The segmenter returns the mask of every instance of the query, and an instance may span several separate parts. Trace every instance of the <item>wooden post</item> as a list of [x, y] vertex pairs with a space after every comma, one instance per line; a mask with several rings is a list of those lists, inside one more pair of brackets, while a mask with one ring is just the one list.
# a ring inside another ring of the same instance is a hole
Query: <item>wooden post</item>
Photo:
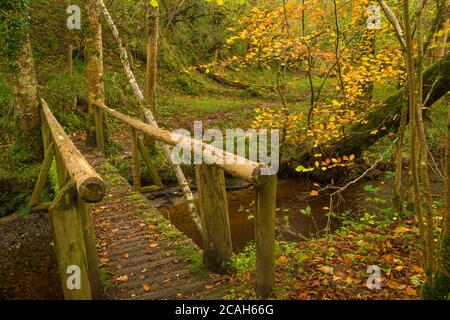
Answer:
[[52, 141], [50, 129], [45, 116], [41, 108], [41, 118], [42, 136], [44, 152], [47, 150], [49, 145]]
[[73, 46], [71, 45], [69, 45], [68, 50], [68, 67], [69, 75], [72, 76], [73, 72]]
[[132, 158], [131, 165], [133, 180], [133, 186], [138, 190], [139, 190], [141, 186], [140, 177], [140, 165], [139, 158], [138, 143], [138, 139], [136, 129], [135, 129], [131, 127], [130, 129], [131, 133], [131, 148]]
[[95, 105], [93, 106], [94, 110], [95, 121], [96, 137], [96, 141], [97, 151], [103, 154], [104, 154], [105, 144], [104, 132], [103, 123], [103, 112]]
[[64, 184], [69, 178], [69, 174], [64, 163], [64, 161], [59, 150], [55, 146], [55, 158], [56, 162], [57, 172], [59, 186], [61, 189]]
[[92, 289], [91, 287], [86, 249], [81, 222], [76, 206], [76, 188], [74, 183], [71, 181], [62, 188], [60, 193], [49, 208], [50, 216], [54, 238], [54, 243], [59, 270], [64, 296], [66, 300], [88, 300], [92, 299]]
[[[59, 187], [61, 187], [67, 179], [68, 173], [65, 167], [57, 146], [53, 142], [53, 136], [51, 130], [49, 122], [48, 124], [46, 113], [42, 108], [41, 113], [42, 134], [43, 144], [46, 151], [50, 145], [53, 144], [53, 149], [55, 161], [56, 162], [58, 179]], [[45, 105], [44, 101], [41, 102], [44, 109], [46, 104]], [[51, 162], [50, 165], [51, 167]]]
[[99, 299], [101, 294], [101, 287], [98, 267], [97, 260], [97, 253], [93, 218], [92, 214], [91, 205], [86, 203], [77, 195], [76, 202], [76, 209], [78, 213], [83, 233], [86, 253], [88, 270], [91, 289], [93, 299]]
[[66, 182], [68, 177], [72, 178], [75, 182], [77, 186], [77, 192], [83, 200], [89, 203], [95, 203], [99, 202], [103, 199], [105, 192], [105, 185], [102, 179], [86, 160], [70, 139], [56, 119], [46, 103], [42, 98], [42, 111], [45, 118], [50, 129], [54, 144], [58, 170], [58, 177], [61, 186]]
[[271, 176], [268, 183], [264, 185], [256, 187], [256, 206], [255, 229], [256, 257], [256, 290], [259, 297], [266, 298], [271, 294], [274, 284], [275, 262], [275, 219], [276, 203], [277, 181], [277, 176]]
[[29, 208], [36, 207], [40, 202], [40, 198], [48, 177], [48, 175], [54, 156], [55, 152], [54, 151], [54, 146], [51, 142], [46, 151], [43, 163], [39, 173], [37, 181], [32, 194], [31, 198], [29, 202]]
[[38, 201], [39, 193], [45, 175], [51, 163], [52, 149], [56, 158], [59, 185], [62, 187], [56, 198], [48, 207], [54, 238], [56, 254], [65, 300], [100, 298], [100, 282], [97, 261], [96, 246], [92, 215], [89, 203], [98, 203], [103, 199], [105, 192], [105, 184], [95, 170], [89, 165], [59, 124], [43, 99], [42, 102], [43, 130], [44, 140], [49, 149], [47, 153], [31, 203]]
[[138, 139], [138, 143], [139, 149], [144, 161], [149, 169], [152, 180], [155, 185], [160, 187], [163, 188], [164, 186], [154, 165], [148, 152], [142, 139]]
[[29, 207], [28, 211], [31, 215], [31, 213], [44, 212], [48, 212], [51, 205], [51, 202], [46, 202], [44, 203], [43, 203], [33, 207]]
[[202, 164], [197, 166], [195, 170], [199, 194], [200, 210], [204, 256], [204, 262], [215, 270], [224, 271], [227, 263], [232, 254], [232, 242], [230, 228], [228, 208], [224, 174], [223, 170], [217, 167]]

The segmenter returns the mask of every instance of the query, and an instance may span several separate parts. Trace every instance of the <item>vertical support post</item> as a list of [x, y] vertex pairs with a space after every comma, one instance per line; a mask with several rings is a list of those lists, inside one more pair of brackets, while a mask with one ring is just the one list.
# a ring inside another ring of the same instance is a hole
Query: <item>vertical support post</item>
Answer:
[[202, 235], [205, 263], [214, 269], [224, 271], [227, 263], [232, 254], [232, 242], [230, 228], [227, 198], [225, 187], [224, 171], [217, 167], [203, 164], [195, 167], [197, 184], [199, 193], [200, 211], [202, 230]]
[[[55, 143], [54, 148], [54, 156], [57, 168], [57, 171], [59, 187], [61, 188], [66, 181], [68, 177], [68, 173], [65, 167], [64, 163], [62, 159], [59, 151]], [[44, 147], [47, 149], [50, 144], [53, 143], [53, 137], [48, 123], [44, 113], [41, 111], [42, 130], [43, 140]]]
[[162, 188], [164, 187], [164, 185], [161, 180], [157, 171], [156, 167], [154, 166], [150, 156], [145, 147], [145, 145], [143, 139], [138, 139], [138, 144], [140, 153], [150, 172], [150, 174], [154, 184]]
[[55, 147], [55, 156], [57, 171], [59, 185], [60, 189], [66, 182], [69, 178], [69, 175], [62, 158], [59, 150]]
[[130, 127], [131, 135], [131, 146], [132, 160], [131, 165], [133, 180], [133, 186], [138, 190], [139, 190], [141, 186], [140, 177], [140, 169], [139, 156], [138, 143], [138, 139], [136, 129]]
[[276, 203], [277, 181], [277, 176], [270, 176], [268, 184], [256, 187], [256, 206], [255, 229], [256, 255], [256, 290], [259, 297], [266, 298], [271, 294], [274, 284], [275, 262], [275, 219]]
[[40, 115], [41, 114], [42, 139], [43, 143], [44, 153], [48, 148], [49, 146], [52, 141], [50, 130], [46, 119], [41, 109]]
[[39, 173], [38, 178], [31, 197], [29, 203], [29, 208], [35, 207], [39, 204], [41, 195], [44, 189], [48, 176], [49, 172], [55, 153], [53, 143], [50, 143], [45, 153], [44, 160]]
[[95, 104], [93, 105], [94, 111], [95, 123], [96, 137], [96, 141], [97, 151], [103, 154], [104, 153], [105, 145], [104, 133], [103, 122], [103, 112]]
[[54, 238], [55, 249], [64, 296], [66, 300], [91, 300], [93, 296], [90, 280], [88, 262], [82, 225], [76, 205], [76, 188], [74, 183], [68, 182], [49, 208], [50, 216]]
[[68, 71], [70, 76], [72, 76], [73, 72], [73, 46], [71, 45], [69, 45], [68, 50]]
[[76, 210], [78, 214], [80, 221], [84, 238], [85, 248], [86, 254], [89, 279], [93, 299], [100, 299], [101, 291], [101, 287], [98, 267], [95, 235], [94, 228], [93, 218], [92, 214], [91, 205], [86, 203], [77, 195], [76, 202]]

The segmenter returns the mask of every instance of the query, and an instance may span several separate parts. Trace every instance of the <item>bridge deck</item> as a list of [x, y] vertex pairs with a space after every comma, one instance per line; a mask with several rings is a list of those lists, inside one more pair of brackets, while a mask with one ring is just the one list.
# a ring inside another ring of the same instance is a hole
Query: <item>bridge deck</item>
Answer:
[[86, 158], [102, 177], [107, 185], [106, 195], [103, 201], [92, 207], [95, 224], [95, 233], [98, 246], [97, 250], [101, 276], [105, 285], [105, 296], [109, 299], [221, 299], [225, 293], [227, 277], [212, 274], [208, 272], [199, 272], [199, 258], [198, 249], [193, 242], [162, 217], [144, 196], [133, 189], [117, 170], [103, 159], [95, 156], [88, 152], [83, 152]]

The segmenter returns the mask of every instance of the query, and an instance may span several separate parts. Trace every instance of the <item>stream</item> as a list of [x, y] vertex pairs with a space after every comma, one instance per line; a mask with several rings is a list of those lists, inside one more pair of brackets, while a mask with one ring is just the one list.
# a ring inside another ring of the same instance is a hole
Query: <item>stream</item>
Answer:
[[[281, 180], [278, 185], [277, 194], [277, 210], [276, 217], [278, 226], [284, 226], [278, 228], [277, 237], [287, 241], [291, 241], [300, 239], [289, 232], [284, 231], [286, 224], [286, 219], [288, 220], [289, 230], [308, 238], [320, 235], [329, 224], [331, 232], [340, 226], [339, 220], [335, 218], [328, 218], [330, 203], [330, 196], [325, 193], [316, 197], [311, 197], [310, 193], [314, 186], [299, 180]], [[234, 251], [239, 252], [250, 242], [254, 240], [254, 214], [255, 208], [253, 187], [249, 187], [241, 190], [227, 191], [231, 233]], [[382, 187], [382, 181], [362, 181], [351, 186], [333, 199], [333, 212], [342, 213], [350, 210], [355, 213], [368, 209], [371, 205], [367, 198], [376, 196], [381, 198], [388, 188], [380, 188], [380, 194], [375, 195], [365, 190], [365, 186]], [[201, 249], [202, 245], [201, 236], [192, 222], [187, 211], [187, 206], [182, 197], [170, 197], [162, 200], [155, 199], [151, 200], [158, 208], [161, 214], [169, 220], [181, 231], [191, 238]]]

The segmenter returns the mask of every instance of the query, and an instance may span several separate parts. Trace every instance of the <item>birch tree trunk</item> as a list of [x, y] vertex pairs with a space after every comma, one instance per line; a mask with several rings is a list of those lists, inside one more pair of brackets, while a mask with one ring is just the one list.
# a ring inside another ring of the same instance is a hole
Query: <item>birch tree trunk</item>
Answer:
[[24, 34], [17, 60], [17, 76], [14, 87], [15, 113], [17, 117], [17, 137], [19, 143], [31, 146], [32, 157], [35, 159], [41, 159], [43, 154], [42, 142], [40, 128], [40, 117], [38, 97], [38, 86], [31, 44], [29, 34]]
[[[102, 36], [102, 27], [100, 22], [101, 10], [97, 0], [88, 0], [86, 6], [89, 28], [87, 38], [87, 53], [88, 57], [87, 66], [88, 96], [88, 143], [94, 145], [96, 140], [95, 119], [95, 102], [103, 103], [105, 94], [103, 79], [103, 59]], [[100, 118], [102, 118], [102, 113], [99, 111]]]
[[[125, 72], [136, 98], [142, 102], [141, 108], [143, 109], [145, 119], [148, 124], [159, 127], [151, 110], [143, 106], [145, 102], [145, 98], [138, 84], [130, 65], [127, 52], [124, 46], [117, 28], [110, 14], [105, 5], [103, 0], [97, 0], [99, 5], [116, 41], [120, 54], [120, 58]], [[195, 202], [192, 192], [190, 189], [188, 182], [180, 166], [174, 162], [170, 148], [166, 144], [162, 144], [161, 146], [164, 153], [175, 173], [179, 184], [183, 192], [188, 207], [188, 211], [190, 216], [200, 233], [202, 229], [200, 220], [196, 209]]]

